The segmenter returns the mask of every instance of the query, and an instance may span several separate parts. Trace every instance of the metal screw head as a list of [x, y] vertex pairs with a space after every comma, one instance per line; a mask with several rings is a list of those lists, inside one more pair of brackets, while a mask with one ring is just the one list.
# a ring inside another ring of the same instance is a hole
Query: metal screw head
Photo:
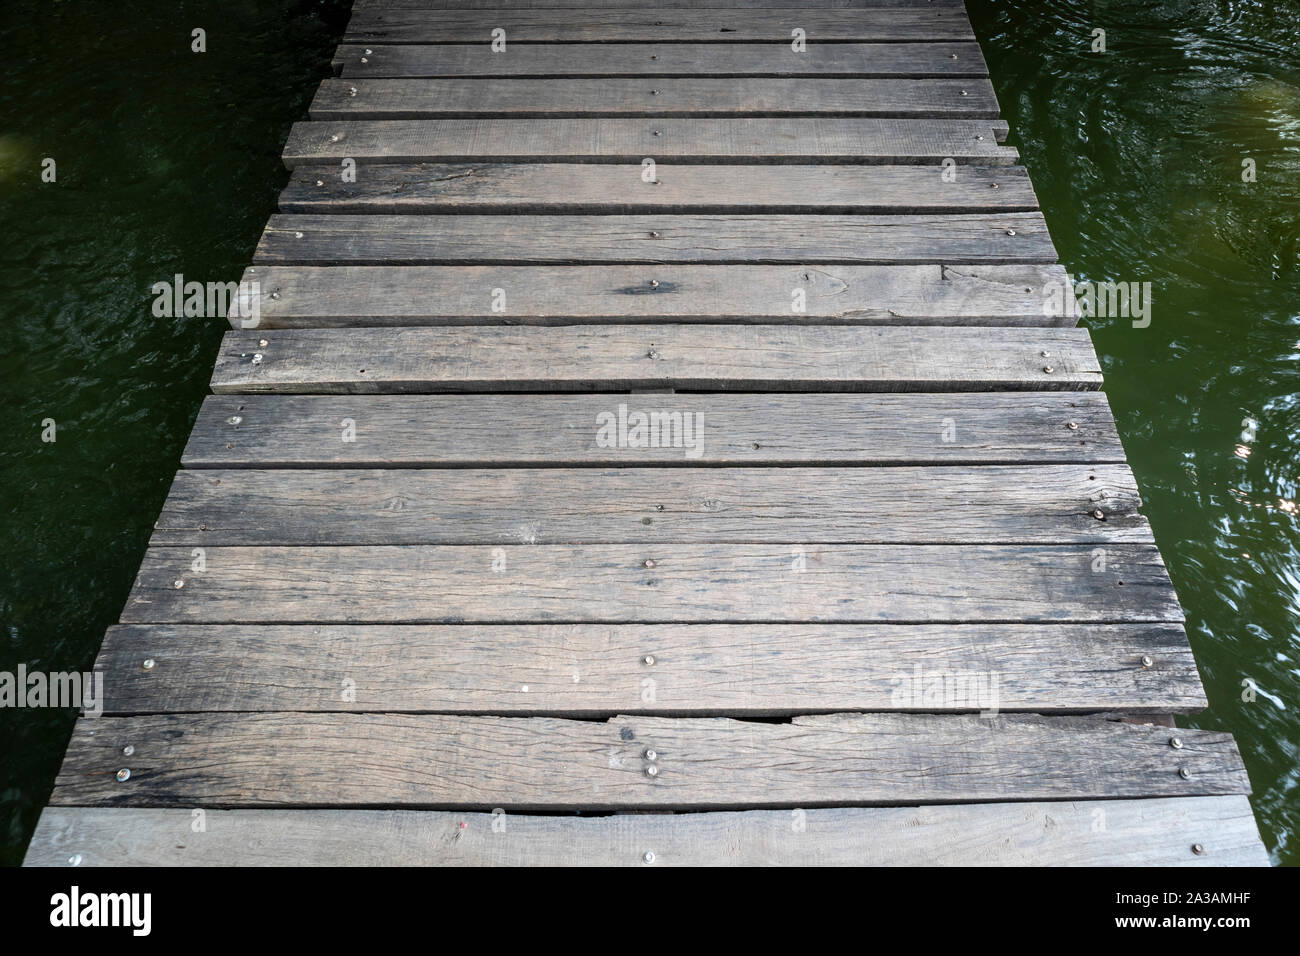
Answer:
[[1204, 846], [1200, 843], [1196, 843], [1191, 846], [1192, 852], [1196, 855], [1205, 855], [1206, 851]]
[[1043, 366], [1043, 372], [1049, 374], [1054, 373], [1054, 368], [1051, 366]]
[[661, 135], [661, 130], [653, 130], [652, 135], [657, 137]]
[[976, 135], [976, 137], [975, 137], [977, 141], [983, 141], [984, 138], [983, 135]]
[[650, 91], [651, 95], [658, 95], [659, 91], [656, 89]]
[[653, 568], [658, 564], [655, 560], [651, 558], [646, 558], [643, 563], [644, 567], [649, 568]]
[[657, 752], [652, 749], [647, 749], [644, 753], [644, 758], [649, 761], [653, 761], [657, 760]]
[[235, 425], [241, 424], [243, 420], [242, 416], [236, 415], [232, 415], [227, 420], [228, 424]]
[[954, 60], [958, 59], [958, 54], [954, 53], [950, 55], [950, 59]]
[[175, 589], [179, 589], [183, 588], [185, 583], [183, 579], [175, 579], [173, 586]]
[[263, 355], [260, 353], [255, 353], [252, 357], [251, 362], [255, 365], [260, 364], [263, 360]]
[[[358, 91], [356, 87], [349, 87], [349, 96], [354, 97], [357, 95]], [[322, 184], [318, 182], [318, 186]]]
[[656, 857], [653, 851], [646, 851], [643, 855], [642, 860], [647, 864], [653, 864], [656, 858]]
[[124, 782], [130, 779], [131, 771], [127, 768], [123, 768], [116, 772], [116, 779], [120, 782]]
[[1169, 744], [1172, 748], [1177, 749], [1182, 749], [1183, 743], [1180, 738], [1174, 737], [1169, 739]]
[[363, 56], [363, 57], [360, 58], [360, 62], [365, 63], [369, 62], [367, 58]]
[[964, 90], [960, 90], [962, 91], [959, 91], [961, 96], [966, 96], [968, 95], [968, 91]]
[[1040, 356], [1045, 358], [1050, 356], [1049, 352], [1045, 350], [1041, 351], [1040, 352]]
[[655, 359], [659, 357], [659, 354], [656, 350], [652, 349], [647, 352], [647, 358]]
[[317, 180], [316, 182], [316, 186], [318, 187], [322, 187], [325, 183], [321, 180]]
[[650, 666], [654, 665], [656, 658], [652, 655], [647, 654], [643, 656], [642, 661], [646, 666]]
[[1092, 512], [1093, 517], [1099, 520], [1104, 520], [1105, 514], [1102, 510], [1098, 509]]
[[123, 755], [128, 756], [133, 755], [134, 751], [133, 745], [126, 745], [122, 751]]
[[1188, 768], [1184, 766], [1179, 768], [1178, 774], [1181, 778], [1186, 779], [1190, 778], [1191, 774]]
[[651, 231], [649, 234], [651, 238], [659, 238], [659, 232], [655, 231]]
[[651, 279], [649, 284], [653, 288], [657, 288], [660, 284], [658, 280]]
[[1014, 236], [1017, 234], [1015, 229], [1006, 229], [1006, 235], [1010, 236]]
[[1152, 667], [1154, 663], [1154, 659], [1149, 655], [1144, 655], [1141, 659], [1141, 663], [1144, 668], [1148, 668]]
[[1067, 423], [1067, 428], [1071, 430], [1078, 430], [1078, 423], [1072, 421]]
[[145, 670], [152, 670], [156, 665], [156, 661], [152, 658], [146, 658], [142, 663], [142, 668]]
[[658, 774], [658, 770], [657, 766], [651, 765], [646, 767], [645, 772], [647, 776], [653, 777]]
[[82, 856], [79, 854], [75, 854], [68, 858], [68, 864], [71, 866], [78, 866], [82, 861]]
[[264, 347], [268, 345], [269, 341], [265, 339], [261, 339], [259, 342], [259, 346]]
[[1000, 188], [998, 183], [994, 182], [990, 184], [990, 188], [995, 189], [996, 189]]

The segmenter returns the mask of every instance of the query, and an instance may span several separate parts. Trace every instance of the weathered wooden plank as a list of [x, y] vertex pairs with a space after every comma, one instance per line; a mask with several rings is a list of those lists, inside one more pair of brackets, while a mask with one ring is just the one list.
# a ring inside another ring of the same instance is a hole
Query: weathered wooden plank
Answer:
[[[111, 692], [104, 702], [106, 714], [215, 711], [424, 712], [590, 716], [636, 713], [772, 716], [826, 710], [919, 711], [1102, 711], [1165, 713], [1200, 711], [1207, 704], [1187, 639], [1179, 625], [725, 625], [243, 625], [133, 625], [110, 628], [96, 664]], [[1144, 655], [1156, 663], [1144, 669]]]
[[530, 79], [325, 79], [318, 88], [310, 108], [310, 118], [317, 121], [350, 120], [607, 116], [612, 117], [763, 117], [807, 115], [926, 118], [997, 118], [999, 106], [988, 78], [942, 79], [897, 79], [753, 78], [741, 84], [730, 78], [662, 78]]
[[207, 547], [199, 571], [191, 548], [149, 548], [121, 618], [124, 623], [564, 623], [855, 622], [938, 623], [1011, 621], [1100, 623], [1179, 621], [1182, 613], [1157, 549], [1149, 545], [808, 545], [581, 545], [293, 547]]
[[535, 42], [653, 41], [768, 42], [790, 45], [793, 29], [804, 29], [808, 44], [839, 41], [878, 41], [975, 40], [974, 34], [963, 8], [946, 6], [935, 9], [878, 8], [848, 9], [652, 9], [448, 10], [430, 10], [407, 6], [365, 7], [355, 10], [344, 37], [350, 42], [432, 43], [491, 43], [493, 29], [504, 29], [508, 45]]
[[305, 164], [338, 164], [346, 158], [363, 163], [462, 162], [628, 162], [638, 164], [647, 156], [657, 161], [732, 162], [934, 163], [950, 158], [961, 164], [1012, 165], [1019, 161], [1016, 149], [997, 145], [1005, 135], [1005, 123], [991, 120], [843, 118], [794, 118], [699, 119], [687, 118], [643, 119], [578, 118], [546, 119], [365, 120], [295, 123], [281, 154], [287, 167]]
[[[805, 807], [976, 801], [1191, 796], [1249, 792], [1244, 769], [1231, 735], [1211, 730], [1178, 730], [1182, 748], [1172, 748], [1169, 729], [1088, 718], [1029, 716], [833, 715], [839, 719], [796, 717], [791, 725], [708, 718], [616, 717], [607, 722], [529, 718], [291, 713], [287, 714], [195, 714], [78, 720], [50, 800], [51, 805], [220, 806], [228, 808], [289, 805], [580, 809]], [[115, 779], [122, 768], [132, 771], [126, 782]]]
[[[1127, 466], [1054, 465], [968, 468], [674, 469], [565, 470], [235, 470], [179, 472], [155, 528], [154, 545], [528, 544], [702, 542], [727, 543], [1111, 543], [1151, 541], [1135, 479]], [[935, 501], [960, 502], [959, 508], [935, 508]]]
[[[248, 301], [231, 310], [233, 328], [294, 328], [409, 325], [462, 325], [680, 322], [887, 325], [1073, 326], [1078, 317], [1065, 314], [1046, 293], [1054, 282], [1063, 288], [1068, 280], [1062, 265], [992, 266], [654, 266], [588, 266], [322, 267], [260, 266], [247, 269], [242, 279], [259, 306], [254, 318]], [[795, 289], [803, 290], [805, 312], [792, 312]]]
[[[612, 10], [644, 7], [644, 0], [355, 0], [354, 9], [383, 9], [397, 7], [432, 10], [556, 9], [581, 9], [604, 8]], [[707, 9], [711, 8], [740, 9], [750, 8], [813, 9], [907, 8], [954, 7], [964, 8], [962, 0], [662, 0], [655, 5], [660, 9]]]
[[[266, 392], [319, 393], [491, 391], [575, 391], [665, 388], [693, 390], [864, 391], [978, 391], [1088, 389], [1100, 386], [1101, 370], [1086, 328], [1000, 328], [741, 325], [693, 325], [476, 326], [395, 328], [378, 337], [367, 329], [230, 330], [225, 335], [212, 378], [213, 392]], [[674, 411], [673, 398], [652, 403], [657, 411]], [[675, 447], [681, 448], [681, 422]]]
[[257, 264], [339, 265], [572, 264], [597, 263], [797, 264], [1052, 263], [1057, 257], [1041, 212], [929, 215], [538, 215], [528, 216], [468, 214], [442, 217], [415, 215], [272, 215], [253, 256]]
[[987, 77], [987, 67], [977, 43], [855, 43], [811, 44], [801, 53], [785, 44], [641, 44], [591, 45], [577, 48], [569, 44], [521, 44], [508, 47], [508, 55], [494, 53], [487, 44], [380, 45], [342, 44], [333, 59], [345, 78], [386, 77], [429, 77], [712, 76], [749, 77], [753, 76], [935, 77]]
[[673, 395], [671, 407], [706, 423], [706, 440], [699, 458], [686, 459], [682, 448], [629, 448], [597, 444], [598, 417], [626, 402], [635, 410], [650, 410], [660, 401], [650, 396], [603, 395], [274, 396], [220, 395], [205, 398], [182, 459], [185, 467], [455, 467], [645, 465], [883, 465], [932, 464], [1123, 463], [1124, 454], [1105, 395], [1099, 392], [1038, 393]]
[[74, 856], [80, 866], [283, 866], [287, 861], [306, 866], [650, 866], [1269, 866], [1247, 797], [1231, 796], [1133, 800], [947, 805], [910, 808], [860, 808], [623, 815], [592, 817], [370, 810], [208, 810], [206, 832], [195, 835], [190, 809], [78, 808], [50, 807], [43, 812], [25, 859], [26, 866], [66, 866]]
[[297, 166], [278, 204], [282, 213], [645, 213], [840, 213], [845, 214], [1023, 212], [1037, 210], [1038, 202], [1024, 167], [960, 167], [953, 182], [945, 181], [947, 170], [934, 166], [733, 166], [659, 165], [647, 181], [643, 167], [590, 164], [395, 164], [360, 167], [356, 181], [344, 182], [335, 166]]

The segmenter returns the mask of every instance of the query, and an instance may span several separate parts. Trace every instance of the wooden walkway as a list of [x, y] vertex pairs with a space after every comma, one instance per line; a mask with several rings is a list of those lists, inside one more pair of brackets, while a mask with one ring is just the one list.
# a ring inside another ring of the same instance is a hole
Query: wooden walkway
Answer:
[[259, 283], [260, 325], [231, 330], [135, 587], [96, 664], [106, 674], [106, 716], [80, 719], [27, 859], [30, 864], [482, 863], [1265, 864], [1241, 758], [1229, 734], [1176, 728], [1168, 715], [1201, 711], [1206, 702], [1172, 589], [1121, 447], [1087, 330], [1043, 305], [1064, 274], [958, 0], [668, 0], [649, 7], [627, 0], [358, 0], [335, 66], [283, 150], [292, 176], [244, 279]]

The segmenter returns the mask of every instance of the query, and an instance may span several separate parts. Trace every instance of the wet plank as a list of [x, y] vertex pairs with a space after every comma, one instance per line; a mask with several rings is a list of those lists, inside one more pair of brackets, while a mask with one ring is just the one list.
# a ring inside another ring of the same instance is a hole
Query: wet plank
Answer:
[[[745, 391], [977, 391], [1091, 389], [1101, 384], [1101, 369], [1086, 328], [1000, 329], [996, 328], [811, 326], [588, 325], [547, 327], [511, 326], [394, 328], [377, 337], [368, 329], [230, 330], [225, 335], [212, 377], [213, 392], [366, 393], [481, 391], [580, 391], [661, 388]], [[673, 402], [659, 401], [659, 410], [673, 411]]]
[[675, 543], [639, 545], [470, 545], [330, 547], [207, 547], [199, 570], [191, 548], [157, 547], [148, 549], [121, 619], [127, 623], [538, 623], [879, 622], [1145, 622], [1182, 620], [1182, 613], [1157, 549], [1149, 545], [810, 545], [806, 547]]
[[103, 709], [108, 715], [171, 712], [434, 712], [476, 714], [599, 716], [632, 713], [774, 716], [823, 711], [993, 711], [1167, 713], [1200, 711], [1206, 702], [1185, 632], [1178, 624], [1072, 625], [762, 625], [129, 625], [110, 628], [95, 666], [112, 690]]
[[[549, 718], [331, 714], [191, 714], [78, 720], [50, 805], [196, 806], [253, 807], [273, 805], [579, 809], [738, 808], [888, 805], [969, 801], [1122, 798], [1238, 794], [1250, 791], [1232, 736], [1215, 731], [1179, 730], [1182, 749], [1172, 748], [1166, 728], [1087, 718], [1029, 716], [839, 715], [795, 718], [792, 724], [767, 724], [718, 718], [617, 717], [603, 723]], [[132, 772], [124, 783], [115, 778], [123, 766]], [[128, 762], [121, 751], [128, 743], [135, 749]], [[365, 773], [338, 772], [347, 767], [366, 767]]]
[[705, 423], [705, 440], [698, 458], [687, 458], [682, 447], [637, 448], [596, 443], [599, 417], [627, 404], [633, 410], [651, 411], [664, 401], [653, 396], [601, 395], [494, 395], [366, 396], [218, 395], [205, 398], [183, 457], [185, 468], [240, 467], [440, 467], [652, 465], [848, 465], [1086, 463], [1123, 463], [1124, 454], [1106, 398], [1101, 392], [1049, 392], [1041, 393], [673, 395], [672, 408]]

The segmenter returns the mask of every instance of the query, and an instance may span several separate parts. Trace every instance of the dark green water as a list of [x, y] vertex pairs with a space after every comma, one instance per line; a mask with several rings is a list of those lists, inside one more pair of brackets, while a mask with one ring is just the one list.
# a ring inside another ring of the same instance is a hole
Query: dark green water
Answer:
[[[0, 202], [6, 238], [0, 256], [0, 304], [4, 331], [0, 365], [0, 669], [86, 670], [92, 663], [104, 630], [120, 613], [207, 383], [225, 321], [153, 317], [150, 285], [178, 272], [200, 281], [238, 281], [286, 177], [278, 156], [291, 122], [302, 117], [346, 23], [346, 0], [187, 0], [183, 2], [6, 0], [0, 38]], [[18, 863], [53, 780], [73, 721], [72, 712], [0, 709], [0, 863]], [[44, 156], [57, 161], [57, 183], [39, 181]], [[191, 53], [191, 29], [206, 29], [207, 53]], [[56, 443], [41, 443], [42, 419], [57, 421]]]
[[[1151, 327], [1135, 330], [1126, 319], [1090, 319], [1121, 431], [1187, 617], [1212, 709], [1191, 724], [1234, 732], [1248, 761], [1263, 835], [1278, 862], [1300, 862], [1300, 847], [1289, 841], [1300, 816], [1300, 715], [1296, 710], [1300, 567], [1296, 518], [1300, 364], [1300, 10], [1295, 5], [1218, 2], [1040, 3], [967, 0], [1014, 138], [1029, 166], [1062, 260], [1078, 279], [1153, 282], [1155, 298]], [[0, 351], [0, 669], [88, 669], [105, 628], [118, 617], [206, 385], [224, 322], [152, 317], [150, 285], [177, 272], [201, 281], [237, 281], [285, 178], [277, 156], [291, 121], [302, 116], [346, 20], [346, 1], [232, 0], [172, 3], [9, 0], [0, 29], [0, 199], [7, 241], [0, 257], [5, 342]], [[69, 712], [0, 710], [0, 862], [17, 863], [57, 770], [73, 717]], [[58, 161], [58, 184], [40, 184], [40, 162], [47, 155]], [[189, 52], [193, 27], [207, 29], [208, 53]], [[1090, 53], [1093, 28], [1107, 30], [1107, 53]], [[44, 418], [58, 422], [57, 443], [40, 442]], [[1240, 181], [1245, 156], [1256, 160], [1257, 182]], [[1242, 419], [1257, 421], [1254, 439], [1242, 441]], [[1259, 687], [1253, 702], [1241, 699], [1247, 678]]]

